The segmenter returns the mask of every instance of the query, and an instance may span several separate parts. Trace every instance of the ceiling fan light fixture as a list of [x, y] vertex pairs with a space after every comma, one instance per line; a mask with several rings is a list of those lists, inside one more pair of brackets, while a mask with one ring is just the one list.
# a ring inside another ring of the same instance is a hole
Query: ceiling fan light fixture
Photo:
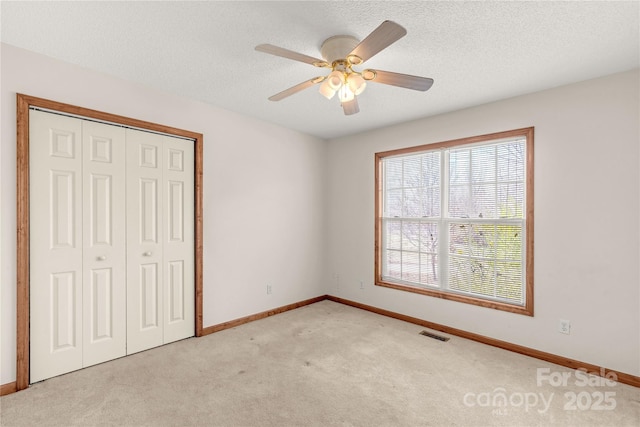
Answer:
[[347, 85], [343, 85], [339, 90], [338, 95], [339, 93], [339, 98], [341, 103], [352, 101], [354, 98], [354, 93], [351, 91]]
[[331, 99], [335, 95], [336, 91], [337, 90], [333, 89], [330, 83], [330, 81], [328, 78], [320, 85], [319, 92], [319, 93], [326, 97], [327, 99]]
[[331, 73], [330, 73], [326, 80], [331, 88], [335, 91], [339, 89], [342, 86], [344, 78], [342, 71], [335, 70]]
[[347, 76], [347, 83], [348, 87], [355, 95], [359, 95], [363, 92], [366, 87], [366, 81], [359, 73], [353, 72]]

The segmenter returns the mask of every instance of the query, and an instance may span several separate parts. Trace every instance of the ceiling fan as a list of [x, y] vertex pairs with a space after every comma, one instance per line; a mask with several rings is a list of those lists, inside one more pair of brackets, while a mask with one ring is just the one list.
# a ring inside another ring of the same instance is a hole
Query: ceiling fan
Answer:
[[345, 115], [350, 115], [360, 112], [356, 96], [361, 94], [364, 90], [368, 81], [422, 91], [428, 90], [433, 84], [434, 79], [379, 70], [368, 69], [358, 72], [352, 67], [360, 65], [407, 34], [406, 29], [395, 22], [386, 20], [364, 39], [360, 41], [355, 37], [343, 35], [331, 37], [323, 42], [320, 51], [323, 60], [269, 44], [263, 44], [256, 46], [255, 50], [266, 53], [302, 62], [321, 68], [328, 68], [332, 70], [328, 75], [316, 77], [291, 87], [270, 97], [270, 101], [278, 101], [321, 82], [319, 90], [321, 94], [330, 99], [337, 93]]

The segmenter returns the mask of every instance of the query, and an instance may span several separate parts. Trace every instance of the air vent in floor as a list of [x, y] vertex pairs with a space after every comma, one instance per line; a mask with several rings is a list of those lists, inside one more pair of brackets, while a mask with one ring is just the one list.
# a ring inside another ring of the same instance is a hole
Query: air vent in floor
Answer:
[[445, 342], [449, 340], [451, 338], [442, 336], [441, 336], [424, 330], [420, 332], [420, 335], [422, 335], [441, 341]]

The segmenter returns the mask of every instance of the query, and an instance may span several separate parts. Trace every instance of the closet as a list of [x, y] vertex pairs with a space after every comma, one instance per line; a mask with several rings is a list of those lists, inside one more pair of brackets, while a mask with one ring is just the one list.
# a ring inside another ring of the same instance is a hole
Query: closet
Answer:
[[191, 140], [43, 111], [29, 110], [30, 298], [30, 379], [31, 383], [194, 335], [194, 145]]

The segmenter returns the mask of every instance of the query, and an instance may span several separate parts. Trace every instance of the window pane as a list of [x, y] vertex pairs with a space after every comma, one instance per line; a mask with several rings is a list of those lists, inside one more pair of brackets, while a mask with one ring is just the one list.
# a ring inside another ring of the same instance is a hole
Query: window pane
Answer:
[[418, 155], [386, 159], [383, 161], [384, 167], [384, 212], [387, 217], [411, 217], [415, 218], [436, 217], [441, 216], [440, 167], [440, 152], [431, 152]]
[[386, 248], [391, 249], [401, 249], [401, 229], [402, 225], [400, 221], [386, 221], [386, 231], [385, 236]]
[[458, 291], [469, 292], [470, 288], [470, 282], [469, 278], [470, 268], [468, 259], [454, 256], [451, 256], [449, 262], [449, 288]]
[[403, 161], [402, 158], [390, 158], [384, 160], [385, 187], [387, 190], [391, 189], [402, 188], [402, 165]]
[[418, 251], [420, 243], [420, 223], [416, 222], [404, 222], [402, 225], [402, 250], [407, 251]]
[[488, 261], [457, 257], [453, 256], [450, 260], [449, 279], [449, 288], [461, 292], [484, 296], [493, 297], [495, 293], [494, 264]]
[[406, 217], [412, 217], [416, 218], [422, 217], [422, 205], [421, 201], [422, 189], [418, 188], [409, 188], [404, 190], [404, 208], [401, 214]]
[[495, 293], [494, 266], [494, 263], [490, 261], [484, 260], [470, 259], [470, 273], [471, 287], [470, 292], [477, 295], [493, 297]]
[[496, 218], [496, 190], [494, 184], [489, 184], [487, 185], [477, 185], [472, 187], [471, 208], [470, 217], [475, 218]]
[[497, 199], [499, 214], [500, 218], [524, 218], [524, 185], [523, 181], [518, 183], [498, 184], [498, 190]]
[[413, 156], [404, 159], [403, 168], [404, 166], [403, 175], [403, 183], [404, 187], [409, 188], [416, 188], [422, 186], [421, 173], [421, 157], [417, 156]]
[[440, 152], [431, 152], [433, 153], [428, 153], [422, 156], [423, 185], [427, 187], [440, 187], [440, 178], [441, 174], [440, 169]]
[[386, 216], [391, 217], [400, 217], [402, 214], [402, 197], [403, 189], [388, 190], [384, 199], [385, 203], [385, 212]]
[[505, 299], [518, 303], [522, 303], [524, 301], [522, 284], [522, 267], [520, 263], [510, 263], [496, 262], [496, 296]]
[[471, 180], [473, 183], [496, 182], [496, 146], [486, 146], [484, 147], [478, 147], [471, 150]]
[[422, 201], [422, 208], [421, 217], [439, 217], [441, 214], [440, 208], [441, 204], [440, 181], [441, 174], [440, 165], [440, 161], [441, 155], [439, 151], [425, 154], [422, 158], [422, 169], [423, 179], [422, 179], [424, 187]]
[[[449, 201], [449, 216], [455, 218], [524, 218], [524, 193], [525, 189], [524, 176], [524, 141], [481, 147], [477, 147], [467, 150], [452, 151], [449, 155], [450, 182]], [[469, 168], [465, 173], [464, 168]]]
[[401, 278], [401, 252], [388, 250], [386, 253], [386, 262], [384, 266], [383, 274], [389, 277], [399, 279]]
[[437, 255], [427, 254], [420, 254], [420, 264], [421, 270], [420, 279], [420, 283], [430, 286], [438, 286], [438, 262]]
[[470, 195], [469, 186], [451, 186], [449, 193], [449, 216], [453, 218], [468, 218], [469, 216]]
[[468, 150], [450, 151], [449, 158], [449, 181], [452, 186], [464, 184], [468, 184], [470, 181], [469, 171], [470, 173], [470, 151]]
[[410, 282], [419, 283], [420, 277], [419, 270], [420, 272], [420, 262], [418, 253], [407, 252], [403, 252], [402, 257], [402, 280], [408, 281]]
[[525, 161], [525, 141], [520, 141], [502, 144], [497, 147], [498, 165], [497, 169], [499, 181], [524, 181]]
[[522, 246], [523, 240], [522, 225], [496, 225], [496, 258], [505, 260], [520, 260], [522, 256]]
[[469, 255], [469, 234], [470, 224], [451, 224], [449, 228], [449, 253], [453, 254], [462, 255]]
[[437, 253], [438, 247], [438, 228], [437, 223], [420, 223], [420, 251], [434, 254]]
[[470, 226], [469, 244], [471, 256], [485, 258], [495, 258], [495, 226], [492, 224], [474, 224]]
[[441, 215], [440, 210], [440, 188], [426, 188], [423, 193], [421, 217], [438, 217]]

